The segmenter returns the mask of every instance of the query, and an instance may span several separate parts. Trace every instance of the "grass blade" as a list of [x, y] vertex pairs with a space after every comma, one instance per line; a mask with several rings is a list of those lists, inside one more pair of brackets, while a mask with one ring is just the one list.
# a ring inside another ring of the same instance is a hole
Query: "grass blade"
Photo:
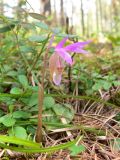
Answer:
[[40, 146], [40, 144], [38, 143], [27, 140], [19, 139], [21, 138], [12, 137], [1, 135], [0, 136], [0, 142], [10, 143], [18, 145], [22, 145], [28, 147], [32, 147], [39, 148]]
[[[42, 148], [38, 147], [40, 148], [36, 147], [38, 148], [34, 147], [30, 147], [29, 145], [29, 148], [17, 147], [9, 146], [5, 144], [1, 143], [0, 142], [0, 147], [3, 148], [13, 150], [18, 152], [29, 153], [49, 153], [57, 151], [61, 149], [65, 149], [70, 147], [76, 143], [78, 139], [78, 136], [75, 140], [68, 142], [67, 142], [63, 144], [61, 144], [54, 146], [44, 148], [44, 147]], [[2, 138], [3, 137], [3, 140], [0, 141], [4, 142], [3, 141], [7, 142], [11, 142], [12, 139], [8, 139], [10, 138], [6, 136], [7, 137], [6, 140], [3, 136], [1, 136], [1, 140]], [[20, 139], [18, 139], [22, 141], [24, 140]], [[16, 139], [14, 140], [13, 138], [14, 142], [15, 142]], [[17, 143], [13, 143], [15, 144]], [[26, 143], [25, 144], [26, 146]]]

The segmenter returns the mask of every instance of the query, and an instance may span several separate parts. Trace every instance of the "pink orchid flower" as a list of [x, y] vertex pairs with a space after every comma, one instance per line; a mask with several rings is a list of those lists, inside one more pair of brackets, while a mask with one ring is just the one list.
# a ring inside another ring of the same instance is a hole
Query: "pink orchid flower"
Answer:
[[71, 55], [68, 53], [72, 52], [79, 53], [87, 54], [88, 52], [84, 50], [83, 51], [83, 47], [91, 42], [91, 41], [82, 42], [78, 42], [73, 44], [68, 45], [64, 47], [64, 45], [66, 41], [69, 38], [65, 38], [59, 42], [56, 47], [53, 48], [55, 48], [54, 52], [51, 56], [49, 62], [49, 67], [51, 76], [53, 81], [56, 85], [60, 85], [62, 77], [62, 73], [65, 65], [64, 66], [64, 62], [69, 63], [67, 64], [72, 65], [73, 63], [73, 61]]

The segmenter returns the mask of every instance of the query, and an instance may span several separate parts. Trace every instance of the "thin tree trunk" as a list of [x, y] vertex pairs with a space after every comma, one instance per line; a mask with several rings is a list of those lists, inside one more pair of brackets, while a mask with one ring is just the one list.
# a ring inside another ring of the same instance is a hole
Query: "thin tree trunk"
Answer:
[[86, 31], [87, 33], [86, 34], [88, 38], [90, 34], [90, 29], [89, 31], [90, 25], [90, 20], [89, 22], [90, 18], [90, 15], [88, 11], [87, 18], [87, 27]]
[[114, 19], [115, 27], [116, 32], [119, 31], [118, 24], [118, 18], [119, 14], [118, 13], [118, 9], [117, 4], [118, 6], [119, 1], [115, 0], [112, 0], [113, 14]]
[[96, 0], [96, 27], [97, 35], [99, 32], [99, 20], [98, 7], [98, 0]]
[[82, 34], [85, 35], [85, 28], [84, 15], [83, 5], [83, 1], [81, 0], [81, 22], [82, 30]]
[[103, 33], [103, 21], [102, 8], [102, 4], [101, 0], [97, 1], [99, 2], [99, 6], [100, 16], [100, 20], [101, 30]]
[[60, 20], [62, 27], [64, 24], [64, 11], [63, 4], [63, 0], [60, 1], [61, 11], [61, 20]]
[[50, 0], [40, 0], [40, 6], [42, 14], [46, 15], [46, 14], [50, 15], [51, 13], [51, 4]]
[[54, 0], [54, 23], [53, 21], [54, 25], [57, 25], [57, 16], [56, 5], [56, 1]]

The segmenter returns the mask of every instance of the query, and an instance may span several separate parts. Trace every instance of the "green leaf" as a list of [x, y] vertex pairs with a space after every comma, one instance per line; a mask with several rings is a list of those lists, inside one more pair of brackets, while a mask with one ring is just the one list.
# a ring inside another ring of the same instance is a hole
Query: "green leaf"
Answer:
[[67, 123], [71, 122], [74, 116], [74, 111], [69, 104], [64, 104], [64, 106], [59, 104], [55, 104], [52, 109], [53, 109], [57, 116], [64, 117], [66, 119]]
[[18, 145], [22, 145], [28, 147], [40, 148], [40, 144], [39, 143], [31, 142], [33, 141], [24, 140], [20, 138], [12, 137], [1, 135], [0, 136], [0, 142], [10, 143]]
[[12, 94], [22, 94], [24, 92], [19, 88], [15, 87], [11, 89], [10, 92]]
[[38, 92], [38, 88], [40, 87], [37, 86], [29, 86], [30, 89], [35, 92]]
[[[43, 119], [43, 121], [46, 122], [56, 122], [54, 123], [59, 122], [61, 121], [59, 119], [54, 112], [50, 109], [49, 110], [43, 111], [43, 116], [44, 114]], [[49, 128], [53, 128], [51, 125]]]
[[[40, 148], [40, 146], [39, 148], [40, 144], [33, 142], [32, 142], [25, 140], [13, 137], [4, 136], [0, 135], [0, 143], [1, 141], [0, 145], [3, 149], [4, 148], [12, 150], [19, 152], [28, 153], [49, 153], [57, 151], [61, 149], [69, 148], [70, 147], [77, 142], [78, 138], [72, 141], [58, 145], [44, 148], [45, 147]], [[3, 144], [3, 142], [15, 144], [17, 144], [29, 147], [29, 148], [18, 147], [14, 147]], [[32, 147], [33, 145], [33, 149]]]
[[38, 27], [42, 29], [49, 30], [49, 29], [48, 25], [42, 22], [35, 22], [34, 24]]
[[9, 112], [12, 113], [14, 109], [14, 105], [10, 104], [12, 105], [9, 105]]
[[112, 85], [112, 83], [106, 81], [105, 83], [104, 81], [103, 87], [106, 91], [109, 90], [109, 89]]
[[30, 16], [35, 19], [40, 20], [45, 20], [46, 18], [46, 17], [40, 14], [36, 13], [29, 13]]
[[0, 29], [0, 33], [2, 33], [10, 31], [15, 27], [15, 24], [11, 24], [6, 26], [5, 26], [1, 28]]
[[48, 109], [53, 107], [55, 103], [55, 102], [54, 98], [50, 97], [45, 97], [43, 102], [44, 108], [44, 109]]
[[78, 146], [75, 144], [73, 145], [69, 148], [71, 151], [71, 155], [74, 156], [75, 156], [80, 153], [85, 151], [85, 146], [81, 145]]
[[0, 118], [0, 122], [7, 127], [10, 127], [14, 125], [16, 121], [15, 120], [9, 113], [8, 115], [6, 115]]
[[19, 75], [18, 77], [19, 81], [26, 90], [28, 87], [29, 86], [27, 77], [24, 75]]
[[63, 116], [63, 114], [65, 111], [65, 107], [59, 104], [55, 104], [53, 107], [53, 109], [56, 114], [56, 115], [61, 116]]
[[5, 95], [0, 97], [0, 102], [5, 102], [3, 103], [7, 102], [11, 102], [13, 100], [9, 97], [6, 97]]
[[110, 106], [114, 108], [118, 108], [120, 107], [112, 103], [107, 102], [104, 100], [100, 100], [102, 99], [97, 98], [94, 96], [95, 97], [85, 96], [78, 96], [70, 95], [66, 94], [68, 95], [62, 94], [47, 94], [45, 95], [46, 97], [51, 96], [55, 98], [55, 97], [66, 98], [71, 98], [81, 100], [82, 99], [86, 100], [90, 100], [104, 104]]
[[[76, 96], [69, 94], [65, 95], [67, 94], [45, 94], [45, 97], [51, 97], [49, 96], [56, 98], [56, 97], [59, 98], [57, 97], [65, 99], [66, 98], [70, 98], [80, 100], [89, 100], [93, 101], [106, 105], [111, 106], [113, 108], [118, 108], [120, 107], [112, 103], [108, 102], [107, 102], [104, 100], [102, 100], [95, 96], [94, 97], [90, 96], [92, 97], [88, 96]], [[27, 98], [27, 96], [30, 100], [31, 96], [30, 98], [31, 93], [17, 94], [19, 95], [4, 93], [0, 93], [0, 100], [4, 98], [6, 99], [7, 97], [8, 99], [15, 98], [21, 98], [19, 97]]]
[[23, 28], [28, 31], [29, 30], [36, 30], [35, 26], [33, 25], [35, 24], [24, 22], [26, 23], [22, 23], [22, 28]]
[[102, 87], [101, 83], [96, 82], [93, 86], [92, 89], [95, 91], [97, 91], [102, 88]]
[[65, 108], [63, 115], [63, 118], [64, 116], [66, 120], [68, 124], [69, 123], [73, 120], [74, 116], [74, 111], [71, 105], [67, 104], [64, 104], [64, 108]]
[[30, 134], [35, 135], [36, 131], [36, 127], [32, 125], [28, 125], [26, 129], [28, 134]]
[[120, 81], [113, 81], [113, 84], [116, 86], [120, 86]]
[[[72, 124], [63, 124], [59, 122], [58, 123], [54, 122], [56, 123], [52, 122], [43, 122], [44, 127], [45, 126], [48, 126], [53, 127], [59, 129], [57, 128], [62, 128], [60, 129], [65, 128], [67, 129], [68, 127], [68, 129], [73, 128], [75, 131], [75, 129], [80, 130], [86, 130], [84, 131], [88, 132], [101, 136], [105, 135], [105, 131], [97, 129], [93, 127], [87, 126], [85, 126], [81, 124], [76, 125]], [[31, 122], [35, 122], [35, 118], [34, 121], [32, 120], [34, 119], [30, 120]]]
[[20, 46], [20, 48], [21, 52], [26, 53], [33, 52], [34, 51], [32, 47], [28, 46]]
[[30, 118], [31, 114], [27, 112], [23, 111], [16, 111], [12, 113], [13, 117], [13, 118], [17, 118], [20, 119], [18, 118], [26, 119]]
[[13, 78], [15, 78], [17, 76], [17, 72], [12, 70], [12, 71], [7, 72], [7, 75]]
[[0, 108], [0, 117], [4, 115], [3, 109], [2, 111]]
[[8, 131], [9, 135], [13, 137], [14, 136], [18, 138], [25, 139], [27, 139], [27, 135], [26, 131], [23, 127], [19, 126], [15, 126], [17, 127], [14, 127]]
[[40, 43], [45, 41], [46, 39], [47, 41], [47, 36], [43, 35], [39, 36], [40, 35], [34, 35], [30, 37], [29, 36], [29, 40], [33, 42], [37, 42]]
[[34, 112], [38, 113], [38, 105], [36, 105], [32, 107], [28, 110], [33, 113]]
[[106, 80], [100, 80], [98, 81], [93, 85], [92, 89], [97, 91], [98, 90], [102, 88], [106, 90], [110, 90], [109, 89], [112, 85], [113, 84]]
[[28, 106], [32, 107], [33, 106], [37, 105], [38, 103], [38, 93], [33, 93], [31, 97], [30, 96]]

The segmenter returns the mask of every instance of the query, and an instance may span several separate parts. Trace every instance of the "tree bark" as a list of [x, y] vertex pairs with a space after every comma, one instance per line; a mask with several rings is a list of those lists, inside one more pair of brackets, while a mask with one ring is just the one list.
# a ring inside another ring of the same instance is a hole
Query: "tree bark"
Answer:
[[101, 0], [97, 1], [99, 2], [99, 6], [100, 18], [101, 31], [103, 32], [103, 19], [102, 8], [102, 4]]
[[114, 19], [115, 27], [116, 32], [119, 31], [118, 20], [119, 22], [118, 18], [119, 16], [118, 11], [119, 13], [118, 8], [119, 1], [115, 0], [112, 0], [113, 14]]
[[98, 6], [98, 0], [96, 0], [96, 30], [98, 35], [99, 29], [99, 18], [98, 9], [99, 11]]
[[85, 35], [85, 28], [84, 15], [83, 5], [83, 1], [81, 0], [81, 22], [82, 30], [82, 34]]
[[40, 2], [41, 8], [40, 6], [42, 14], [46, 15], [46, 14], [50, 15], [51, 13], [51, 4], [50, 0], [40, 0]]
[[63, 0], [60, 1], [61, 11], [61, 20], [60, 21], [62, 26], [64, 26], [64, 11], [63, 4]]

